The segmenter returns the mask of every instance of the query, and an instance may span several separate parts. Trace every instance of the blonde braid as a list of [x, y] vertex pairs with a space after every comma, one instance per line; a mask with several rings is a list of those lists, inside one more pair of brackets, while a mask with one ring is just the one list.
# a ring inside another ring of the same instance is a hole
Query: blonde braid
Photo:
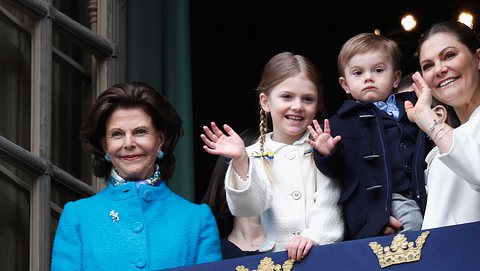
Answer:
[[[266, 136], [268, 127], [268, 114], [262, 109], [260, 109], [260, 123], [259, 127], [260, 133], [260, 152], [262, 155], [265, 151], [264, 146], [266, 140]], [[268, 158], [264, 156], [262, 156], [262, 162], [266, 171], [267, 176], [270, 182], [272, 183], [274, 178], [272, 166]]]
[[260, 111], [260, 121], [259, 128], [260, 134], [259, 138], [260, 142], [260, 153], [264, 154], [264, 146], [266, 139], [267, 129], [268, 117], [266, 112], [261, 108]]

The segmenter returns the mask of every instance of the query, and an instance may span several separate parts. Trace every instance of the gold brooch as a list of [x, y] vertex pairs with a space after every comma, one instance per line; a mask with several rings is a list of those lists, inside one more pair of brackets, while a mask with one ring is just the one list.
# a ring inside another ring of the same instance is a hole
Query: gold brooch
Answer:
[[[264, 257], [260, 262], [256, 270], [251, 270], [254, 271], [291, 271], [293, 267], [295, 261], [293, 259], [289, 259], [284, 262], [283, 265], [277, 264], [276, 265], [270, 257]], [[238, 271], [249, 271], [249, 269], [242, 265], [241, 266], [237, 266], [235, 270]]]
[[404, 234], [398, 234], [394, 237], [390, 246], [383, 247], [376, 242], [370, 242], [369, 245], [374, 253], [376, 254], [379, 263], [382, 268], [397, 264], [412, 262], [420, 260], [421, 255], [421, 251], [423, 247], [424, 243], [430, 232], [426, 231], [421, 233], [417, 238], [415, 242], [415, 247], [413, 242], [408, 242]]

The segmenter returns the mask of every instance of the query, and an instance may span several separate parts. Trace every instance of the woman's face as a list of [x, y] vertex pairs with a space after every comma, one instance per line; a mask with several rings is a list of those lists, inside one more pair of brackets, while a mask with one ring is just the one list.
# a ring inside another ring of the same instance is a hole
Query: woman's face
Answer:
[[164, 135], [154, 127], [151, 117], [142, 108], [119, 108], [113, 112], [106, 124], [106, 132], [104, 140], [104, 150], [109, 153], [113, 165], [121, 177], [127, 180], [133, 180], [146, 179], [152, 176], [154, 171], [157, 154], [164, 142]]
[[480, 62], [480, 50], [476, 55], [471, 53], [471, 51], [453, 35], [449, 33], [437, 33], [428, 38], [423, 44], [420, 49], [419, 54], [420, 67], [422, 72], [422, 76], [427, 83], [432, 89], [433, 96], [442, 102], [455, 107], [463, 106], [471, 102], [475, 92], [480, 91], [480, 80], [479, 76]]

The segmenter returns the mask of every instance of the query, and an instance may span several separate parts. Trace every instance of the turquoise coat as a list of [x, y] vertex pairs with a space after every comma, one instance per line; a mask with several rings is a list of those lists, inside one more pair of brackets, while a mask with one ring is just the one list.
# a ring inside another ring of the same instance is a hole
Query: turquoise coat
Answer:
[[111, 183], [102, 191], [91, 197], [68, 203], [64, 206], [55, 237], [53, 246], [51, 270], [156, 270], [221, 260], [221, 254], [218, 230], [213, 216], [207, 204], [199, 205], [190, 202], [171, 191], [163, 181], [158, 187], [142, 185], [137, 190], [135, 182], [131, 182], [115, 187]]

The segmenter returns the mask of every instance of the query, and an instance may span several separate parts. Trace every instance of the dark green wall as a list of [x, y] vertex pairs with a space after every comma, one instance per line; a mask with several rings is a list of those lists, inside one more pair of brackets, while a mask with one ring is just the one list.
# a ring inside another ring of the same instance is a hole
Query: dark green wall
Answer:
[[176, 149], [177, 167], [174, 177], [169, 181], [169, 185], [173, 190], [191, 201], [195, 201], [194, 197], [195, 193], [193, 149], [191, 81], [190, 54], [189, 4], [188, 0], [127, 0], [127, 81], [142, 81], [149, 84], [164, 93], [177, 110], [183, 121], [184, 135], [181, 139]]

